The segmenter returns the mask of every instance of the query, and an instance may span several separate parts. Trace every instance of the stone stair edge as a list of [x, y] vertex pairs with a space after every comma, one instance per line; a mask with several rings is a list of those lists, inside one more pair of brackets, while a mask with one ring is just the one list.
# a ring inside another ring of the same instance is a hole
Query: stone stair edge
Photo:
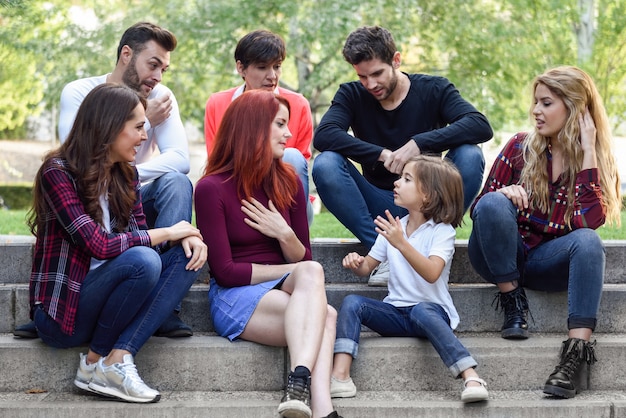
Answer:
[[[458, 399], [458, 392], [431, 393], [423, 391], [397, 391], [393, 395], [374, 392], [361, 392], [353, 399], [333, 399], [337, 411], [347, 417], [364, 416], [375, 418], [393, 416], [398, 418], [426, 416], [433, 417], [547, 417], [554, 418], [575, 416], [620, 417], [626, 413], [626, 401], [623, 393], [612, 391], [586, 391], [569, 400], [554, 400], [546, 397], [539, 391], [490, 391], [490, 399], [485, 402], [465, 406]], [[112, 415], [119, 417], [210, 417], [214, 416], [248, 418], [275, 417], [281, 392], [243, 392], [239, 394], [207, 392], [176, 392], [162, 393], [162, 401], [149, 405], [127, 404], [74, 393], [70, 394], [47, 394], [27, 395], [9, 392], [0, 394], [0, 412], [10, 413], [14, 417], [39, 417], [44, 409], [48, 418], [72, 416], [108, 417]]]

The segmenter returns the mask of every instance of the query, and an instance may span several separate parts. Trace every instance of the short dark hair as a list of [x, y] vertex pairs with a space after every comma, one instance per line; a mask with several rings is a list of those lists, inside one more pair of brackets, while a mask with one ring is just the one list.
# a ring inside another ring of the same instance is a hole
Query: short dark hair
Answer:
[[173, 33], [168, 30], [154, 24], [147, 22], [139, 22], [126, 29], [119, 42], [117, 53], [117, 60], [119, 60], [123, 46], [127, 45], [136, 53], [138, 53], [145, 49], [145, 44], [152, 40], [169, 52], [173, 51], [177, 45], [177, 40]]
[[247, 34], [239, 40], [235, 49], [234, 56], [235, 61], [240, 61], [245, 69], [251, 64], [256, 63], [270, 63], [284, 60], [286, 55], [286, 47], [283, 39], [279, 36], [267, 30], [256, 30]]
[[346, 61], [353, 65], [357, 65], [363, 61], [369, 61], [373, 59], [379, 59], [383, 62], [392, 65], [393, 57], [397, 50], [393, 37], [389, 31], [379, 26], [366, 26], [353, 31], [347, 38], [343, 48], [343, 55]]

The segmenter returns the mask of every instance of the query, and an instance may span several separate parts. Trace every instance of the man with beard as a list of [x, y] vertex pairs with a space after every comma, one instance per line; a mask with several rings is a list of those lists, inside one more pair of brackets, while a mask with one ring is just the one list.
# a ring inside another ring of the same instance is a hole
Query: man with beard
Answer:
[[[193, 187], [187, 175], [190, 168], [187, 138], [180, 116], [176, 99], [170, 89], [160, 84], [164, 72], [168, 69], [170, 62], [170, 52], [176, 48], [177, 39], [170, 31], [147, 22], [140, 22], [125, 30], [118, 47], [117, 62], [113, 72], [100, 76], [80, 79], [66, 84], [61, 95], [58, 132], [61, 143], [65, 141], [72, 127], [78, 110], [83, 100], [92, 89], [103, 83], [116, 83], [125, 84], [147, 99], [146, 119], [145, 128], [148, 138], [138, 147], [135, 161], [141, 183], [141, 199], [149, 228], [169, 227], [182, 220], [191, 222], [192, 200]], [[179, 318], [180, 304], [158, 329], [155, 335], [169, 337], [187, 337], [193, 335], [192, 329]], [[16, 328], [15, 335], [23, 337], [37, 337], [33, 322]]]
[[[388, 208], [394, 216], [404, 216], [406, 211], [394, 205], [393, 183], [401, 173], [406, 162], [413, 156], [420, 154], [443, 154], [460, 170], [464, 186], [464, 206], [466, 210], [477, 194], [483, 180], [484, 160], [481, 148], [477, 145], [490, 139], [493, 133], [488, 120], [472, 105], [462, 98], [455, 86], [446, 78], [422, 74], [408, 74], [400, 71], [401, 57], [390, 32], [380, 27], [362, 27], [348, 35], [342, 54], [356, 71], [359, 81], [342, 84], [336, 93], [329, 109], [320, 122], [314, 136], [314, 147], [321, 152], [314, 160], [312, 176], [319, 195], [328, 210], [361, 241], [369, 251], [377, 236], [373, 220]], [[387, 286], [388, 270], [383, 262], [371, 275], [368, 284], [372, 286]], [[348, 159], [361, 164], [360, 172]]]

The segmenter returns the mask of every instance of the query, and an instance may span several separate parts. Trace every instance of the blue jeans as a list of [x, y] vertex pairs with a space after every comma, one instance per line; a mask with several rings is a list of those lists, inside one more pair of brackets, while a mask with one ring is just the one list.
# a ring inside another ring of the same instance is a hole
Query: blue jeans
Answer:
[[344, 298], [338, 315], [336, 337], [334, 348], [334, 353], [349, 353], [353, 358], [357, 358], [361, 324], [385, 337], [410, 337], [427, 338], [433, 346], [454, 377], [458, 377], [462, 372], [478, 365], [450, 328], [448, 315], [440, 305], [428, 302], [422, 302], [416, 305], [405, 307], [396, 307], [388, 303], [359, 295], [351, 294]]
[[196, 278], [197, 272], [184, 270], [188, 261], [181, 246], [177, 246], [160, 255], [148, 247], [131, 247], [120, 255], [88, 273], [81, 287], [74, 334], [68, 335], [61, 332], [59, 324], [46, 314], [43, 309], [36, 309], [34, 318], [40, 338], [48, 345], [58, 348], [66, 348], [89, 344], [91, 350], [103, 356], [107, 355], [113, 348], [126, 350], [135, 355], [185, 295]]
[[307, 216], [308, 224], [311, 225], [313, 220], [314, 215], [312, 205], [309, 199], [309, 184], [308, 161], [298, 149], [294, 148], [285, 148], [283, 157], [282, 158], [283, 162], [287, 163], [294, 167], [297, 175], [303, 185], [306, 202]]
[[[377, 235], [373, 221], [378, 216], [384, 216], [384, 211], [388, 208], [393, 215], [402, 217], [408, 212], [404, 209], [394, 205], [393, 198], [393, 191], [378, 188], [367, 181], [352, 163], [348, 159], [333, 151], [326, 151], [318, 155], [315, 159], [312, 170], [312, 176], [319, 195], [326, 208], [369, 249], [373, 246]], [[483, 177], [484, 165], [484, 159], [481, 148], [476, 145], [463, 145], [456, 148], [449, 150], [445, 157], [455, 164], [462, 176], [464, 187], [464, 205], [465, 211], [471, 205], [481, 186]]]
[[184, 174], [177, 172], [169, 172], [149, 183], [141, 186], [140, 190], [143, 208], [149, 228], [169, 227], [183, 220], [191, 222], [192, 210], [192, 203], [193, 187], [188, 177]]
[[[142, 199], [142, 204], [147, 223], [149, 228], [155, 228], [168, 227], [184, 220], [191, 223], [192, 211], [192, 205], [193, 187], [191, 182], [185, 174], [178, 172], [170, 172], [141, 187], [140, 191]], [[175, 312], [180, 312], [181, 306], [179, 302], [174, 309]]]
[[468, 253], [472, 266], [485, 280], [494, 284], [518, 280], [520, 285], [530, 289], [551, 292], [568, 291], [568, 329], [587, 328], [594, 330], [602, 292], [605, 264], [605, 252], [603, 242], [594, 230], [587, 228], [576, 229], [563, 236], [546, 241], [530, 250], [526, 251], [517, 227], [517, 209], [509, 199], [501, 193], [493, 192], [483, 195], [473, 210], [473, 228], [468, 244]]

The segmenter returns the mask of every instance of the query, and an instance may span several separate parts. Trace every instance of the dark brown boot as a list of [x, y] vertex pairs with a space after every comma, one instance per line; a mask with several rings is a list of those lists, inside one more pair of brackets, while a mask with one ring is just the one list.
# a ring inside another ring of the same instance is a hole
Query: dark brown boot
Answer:
[[578, 382], [578, 378], [585, 364], [591, 365], [597, 361], [594, 349], [596, 342], [591, 342], [575, 338], [570, 338], [562, 343], [560, 358], [560, 362], [546, 382], [544, 388], [544, 393], [554, 396], [565, 398], [573, 398], [580, 390], [580, 386]]

